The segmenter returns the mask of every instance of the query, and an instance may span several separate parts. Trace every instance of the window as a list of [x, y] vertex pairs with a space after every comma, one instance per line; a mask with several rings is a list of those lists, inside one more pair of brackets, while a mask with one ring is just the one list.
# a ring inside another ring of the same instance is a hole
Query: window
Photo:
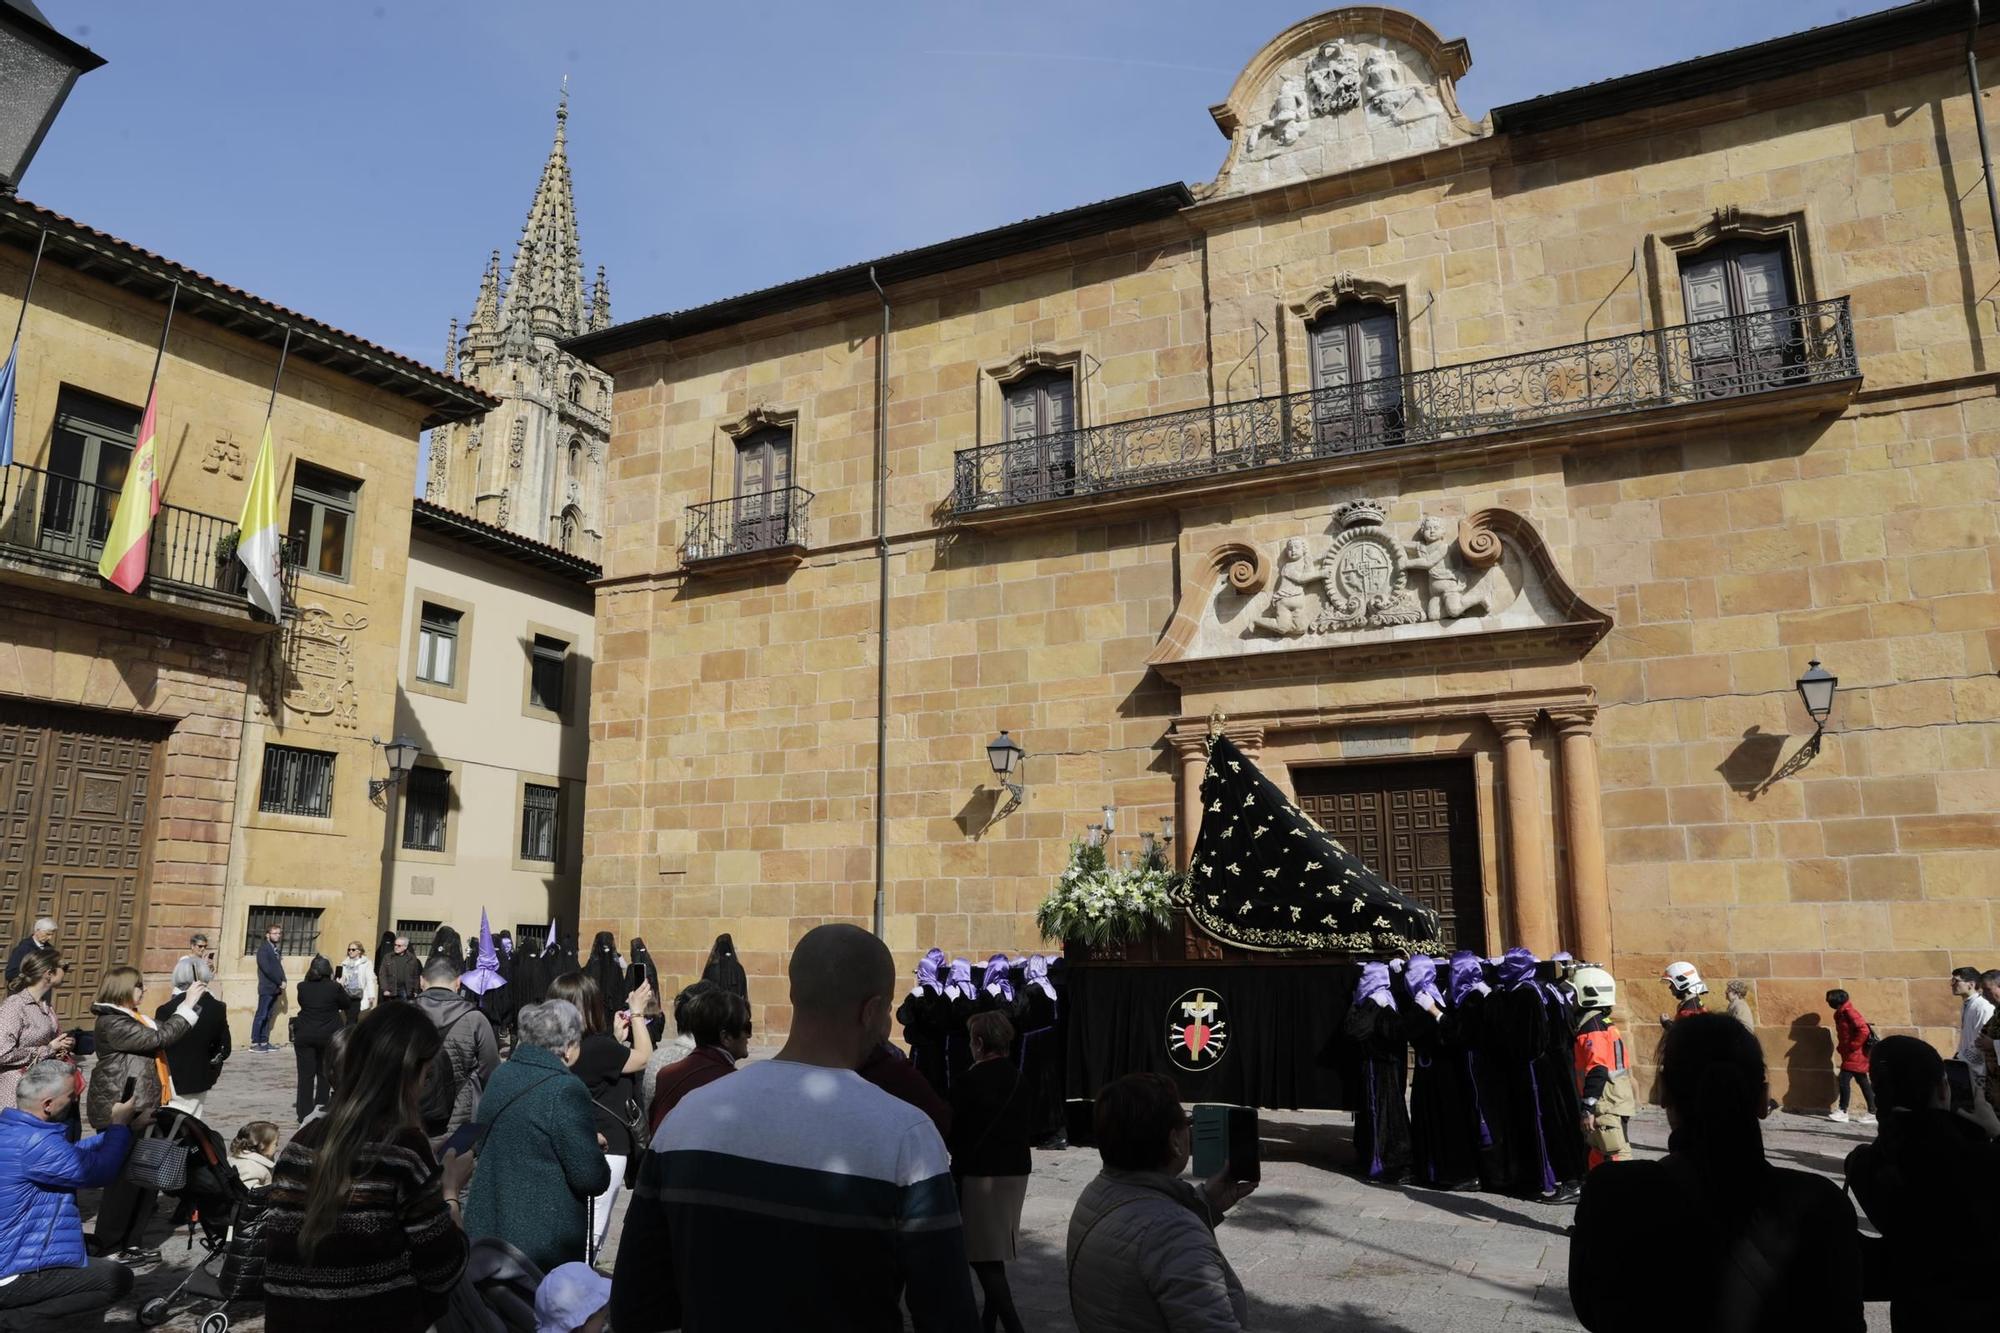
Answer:
[[570, 403], [578, 405], [583, 404], [584, 378], [580, 373], [573, 373], [570, 377], [568, 383], [568, 399]]
[[458, 642], [462, 612], [425, 601], [421, 609], [416, 675], [418, 680], [448, 688], [456, 685], [458, 662]]
[[527, 783], [524, 787], [520, 856], [522, 860], [553, 862], [558, 859], [559, 788]]
[[1352, 442], [1365, 443], [1395, 436], [1401, 429], [1403, 416], [1397, 320], [1394, 310], [1374, 302], [1347, 302], [1309, 325], [1316, 448]]
[[1004, 424], [1009, 448], [1006, 452], [1006, 489], [1011, 503], [1070, 495], [1075, 487], [1075, 379], [1070, 369], [1053, 369], [1035, 372], [1004, 386]]
[[1783, 379], [1783, 368], [1802, 359], [1802, 336], [1797, 322], [1783, 314], [1795, 301], [1788, 257], [1785, 249], [1768, 241], [1728, 241], [1681, 260], [1681, 280], [1687, 319], [1692, 326], [1712, 321], [1729, 321], [1712, 327], [1689, 329], [1690, 348], [1696, 382], [1731, 391]]
[[278, 947], [281, 956], [309, 958], [318, 952], [317, 946], [321, 909], [292, 907], [257, 906], [251, 908], [248, 915], [244, 952], [245, 956], [253, 955], [264, 941], [268, 929], [274, 925], [281, 927], [283, 932]]
[[260, 812], [328, 818], [332, 816], [334, 753], [272, 744], [265, 746], [259, 804]]
[[560, 549], [567, 554], [576, 554], [578, 539], [581, 527], [581, 513], [575, 506], [571, 506], [562, 511], [560, 532]]
[[66, 387], [61, 390], [41, 505], [40, 550], [85, 559], [101, 550], [134, 447], [141, 410]]
[[566, 661], [570, 644], [544, 634], [535, 634], [532, 640], [529, 691], [529, 705], [560, 715], [564, 708]]
[[793, 436], [789, 427], [768, 427], [754, 431], [736, 442], [736, 498], [730, 550], [763, 550], [790, 544], [786, 539], [790, 523]]
[[405, 778], [403, 836], [403, 848], [420, 851], [443, 852], [446, 847], [446, 831], [450, 799], [450, 774], [448, 770], [432, 767], [415, 767]]
[[514, 934], [516, 957], [538, 955], [547, 946], [548, 922], [531, 924], [520, 924], [515, 927]]
[[357, 500], [359, 483], [300, 462], [295, 473], [288, 537], [304, 558], [306, 568], [317, 574], [344, 581], [350, 578]]
[[421, 962], [427, 958], [435, 936], [442, 923], [435, 920], [411, 920], [399, 919], [396, 924], [396, 934], [409, 940], [409, 953]]

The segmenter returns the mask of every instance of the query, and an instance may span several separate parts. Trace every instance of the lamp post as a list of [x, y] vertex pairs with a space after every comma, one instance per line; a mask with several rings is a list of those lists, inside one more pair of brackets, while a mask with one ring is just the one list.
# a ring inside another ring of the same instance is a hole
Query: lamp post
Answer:
[[418, 743], [405, 737], [399, 737], [387, 743], [377, 742], [383, 750], [388, 769], [388, 776], [383, 779], [369, 779], [369, 795], [372, 800], [382, 795], [385, 791], [400, 786], [414, 766], [420, 750]]
[[1815, 755], [1820, 751], [1822, 734], [1830, 716], [1838, 682], [1836, 676], [1825, 671], [1817, 659], [1809, 661], [1808, 670], [1794, 683], [1809, 716], [1815, 724], [1815, 730], [1806, 747], [1808, 753]]
[[106, 63], [103, 58], [54, 29], [30, 0], [0, 0], [0, 123], [0, 196], [12, 196], [78, 77]]

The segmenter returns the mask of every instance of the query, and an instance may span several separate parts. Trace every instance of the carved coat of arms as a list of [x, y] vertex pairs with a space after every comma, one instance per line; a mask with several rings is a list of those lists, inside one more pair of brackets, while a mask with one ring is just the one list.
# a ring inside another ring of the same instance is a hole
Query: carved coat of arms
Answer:
[[1288, 637], [1377, 629], [1492, 612], [1499, 592], [1485, 575], [1501, 560], [1502, 548], [1498, 535], [1484, 528], [1452, 530], [1437, 516], [1425, 516], [1411, 542], [1400, 542], [1387, 530], [1385, 510], [1373, 501], [1361, 500], [1342, 505], [1335, 513], [1340, 529], [1324, 553], [1311, 559], [1307, 541], [1297, 536], [1286, 541], [1277, 560], [1269, 600], [1251, 622], [1252, 633]]

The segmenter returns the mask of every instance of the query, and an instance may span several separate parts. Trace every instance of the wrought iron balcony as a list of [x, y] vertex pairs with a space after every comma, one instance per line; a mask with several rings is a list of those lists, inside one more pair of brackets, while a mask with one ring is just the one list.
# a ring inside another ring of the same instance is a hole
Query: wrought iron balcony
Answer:
[[797, 487], [787, 487], [688, 506], [683, 566], [690, 567], [732, 560], [753, 563], [802, 556], [808, 544], [810, 508], [814, 493]]
[[1121, 421], [956, 451], [952, 509], [959, 516], [1067, 498], [1119, 492], [1162, 483], [1391, 449], [1467, 440], [1540, 425], [1706, 404], [1859, 378], [1847, 298], [1623, 335], [1378, 379]]
[[[117, 489], [14, 462], [0, 470], [0, 556], [23, 553], [37, 563], [72, 574], [93, 577], [120, 496]], [[195, 594], [208, 600], [221, 599], [234, 610], [247, 607], [244, 566], [234, 558], [238, 521], [162, 503], [153, 523], [146, 589]], [[296, 545], [288, 539], [281, 544], [286, 605], [290, 606], [298, 567]]]

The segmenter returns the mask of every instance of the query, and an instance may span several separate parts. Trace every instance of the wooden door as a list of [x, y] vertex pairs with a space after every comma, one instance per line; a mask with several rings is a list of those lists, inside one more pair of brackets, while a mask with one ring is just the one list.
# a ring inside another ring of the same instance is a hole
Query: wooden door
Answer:
[[56, 1005], [65, 1022], [84, 1021], [98, 982], [110, 967], [139, 961], [151, 850], [152, 811], [157, 782], [161, 728], [148, 722], [50, 707], [0, 703], [0, 905], [0, 939], [9, 950], [41, 916], [58, 921], [57, 945], [70, 969]]
[[736, 498], [732, 529], [728, 535], [731, 551], [765, 550], [786, 544], [791, 481], [791, 431], [781, 428], [766, 428], [739, 440], [736, 456]]
[[1005, 386], [1006, 460], [1006, 487], [1011, 503], [1021, 503], [1070, 495], [1075, 490], [1075, 379], [1069, 370], [1048, 370], [1032, 374]]
[[1483, 953], [1486, 939], [1475, 793], [1470, 763], [1462, 760], [1294, 769], [1299, 808], [1401, 891], [1439, 914], [1441, 938], [1448, 949], [1467, 948]]
[[1320, 319], [1311, 329], [1315, 446], [1332, 449], [1349, 442], [1366, 443], [1392, 437], [1402, 423], [1402, 400], [1397, 326], [1394, 312], [1373, 305], [1347, 305]]
[[1759, 243], [1735, 243], [1713, 247], [1684, 262], [1681, 273], [1693, 368], [1697, 383], [1720, 395], [1777, 385], [1783, 380], [1786, 368], [1802, 360], [1803, 348], [1800, 325], [1789, 312], [1794, 302], [1788, 259], [1782, 249]]

